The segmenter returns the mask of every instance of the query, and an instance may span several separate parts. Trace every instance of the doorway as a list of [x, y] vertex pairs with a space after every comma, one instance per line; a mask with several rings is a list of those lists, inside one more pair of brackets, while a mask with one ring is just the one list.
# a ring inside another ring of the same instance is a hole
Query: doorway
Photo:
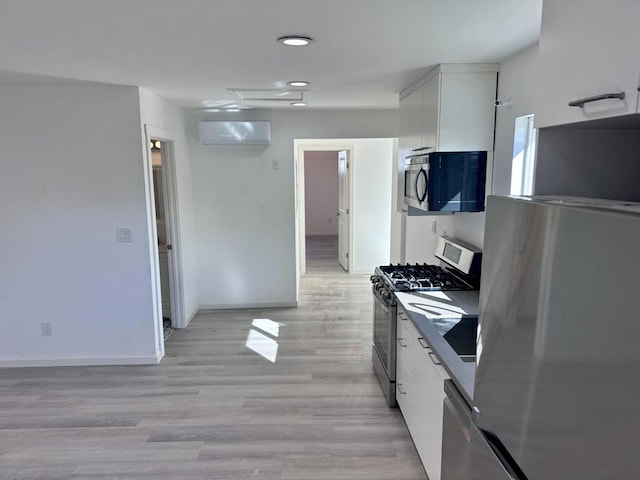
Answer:
[[304, 151], [304, 185], [306, 266], [308, 270], [319, 271], [330, 271], [343, 270], [348, 271], [348, 260], [346, 242], [345, 185], [345, 165], [346, 151]]
[[160, 282], [160, 292], [163, 327], [163, 339], [166, 340], [172, 332], [174, 327], [172, 319], [176, 320], [172, 313], [171, 286], [171, 274], [169, 266], [169, 256], [173, 246], [171, 238], [171, 231], [168, 227], [167, 214], [168, 210], [166, 189], [166, 166], [163, 161], [163, 154], [168, 148], [167, 143], [152, 137], [149, 146], [151, 151], [155, 217], [158, 247], [158, 259]]
[[180, 248], [180, 235], [178, 214], [174, 139], [171, 132], [145, 125], [145, 134], [147, 150], [146, 175], [148, 198], [148, 218], [150, 244], [153, 300], [154, 306], [154, 323], [158, 348], [164, 355], [164, 339], [170, 335], [174, 328], [183, 328], [187, 325], [184, 316], [184, 297]]
[[298, 247], [299, 274], [304, 275], [308, 268], [318, 271], [335, 271], [350, 272], [351, 228], [351, 185], [351, 162], [353, 146], [345, 144], [317, 145], [302, 143], [297, 145], [296, 174], [297, 195], [296, 208]]

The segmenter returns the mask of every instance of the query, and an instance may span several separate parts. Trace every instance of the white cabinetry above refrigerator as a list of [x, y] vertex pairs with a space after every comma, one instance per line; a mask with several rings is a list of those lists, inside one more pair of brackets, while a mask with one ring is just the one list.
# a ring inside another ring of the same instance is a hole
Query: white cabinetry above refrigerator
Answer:
[[638, 89], [640, 82], [640, 55], [637, 50], [640, 43], [640, 30], [637, 25], [640, 14], [640, 3], [636, 0], [545, 0], [543, 5], [539, 54], [539, 70], [535, 119], [535, 126], [539, 128], [638, 113]]

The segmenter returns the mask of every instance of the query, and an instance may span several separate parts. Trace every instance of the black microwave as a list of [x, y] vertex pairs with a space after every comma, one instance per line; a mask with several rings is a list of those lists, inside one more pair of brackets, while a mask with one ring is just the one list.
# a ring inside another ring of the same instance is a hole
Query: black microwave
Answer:
[[473, 151], [471, 152], [439, 152], [421, 153], [407, 157], [408, 162], [405, 168], [405, 175], [404, 196], [406, 205], [428, 212], [477, 212], [484, 211], [487, 161], [487, 151]]

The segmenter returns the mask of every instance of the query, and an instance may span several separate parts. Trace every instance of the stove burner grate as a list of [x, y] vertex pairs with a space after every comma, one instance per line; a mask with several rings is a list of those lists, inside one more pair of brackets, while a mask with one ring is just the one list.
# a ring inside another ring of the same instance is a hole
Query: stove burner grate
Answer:
[[416, 264], [414, 265], [399, 265], [381, 266], [380, 269], [395, 288], [400, 291], [423, 290], [471, 290], [470, 286], [454, 275], [441, 267], [432, 265], [422, 264]]

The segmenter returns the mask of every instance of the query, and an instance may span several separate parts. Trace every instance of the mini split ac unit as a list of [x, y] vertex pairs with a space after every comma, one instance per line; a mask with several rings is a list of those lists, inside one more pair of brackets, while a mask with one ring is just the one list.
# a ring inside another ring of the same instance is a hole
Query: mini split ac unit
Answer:
[[207, 145], [267, 145], [271, 143], [271, 130], [269, 121], [204, 121], [199, 123], [199, 137], [202, 144]]

